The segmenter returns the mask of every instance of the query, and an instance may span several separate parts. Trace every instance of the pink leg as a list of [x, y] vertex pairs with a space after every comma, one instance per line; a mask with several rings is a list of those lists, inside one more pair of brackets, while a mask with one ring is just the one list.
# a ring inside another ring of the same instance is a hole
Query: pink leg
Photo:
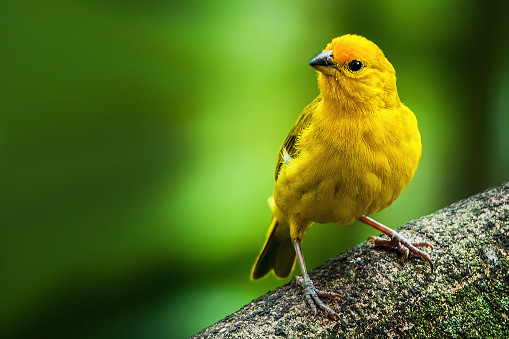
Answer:
[[409, 252], [421, 257], [431, 266], [431, 270], [433, 271], [433, 265], [429, 255], [425, 252], [418, 249], [417, 247], [426, 247], [431, 249], [429, 250], [433, 250], [433, 246], [427, 242], [411, 243], [405, 238], [395, 231], [376, 221], [370, 218], [365, 216], [360, 216], [358, 220], [378, 230], [391, 238], [388, 240], [378, 237], [370, 236], [367, 241], [373, 241], [375, 246], [382, 246], [394, 248], [403, 254], [405, 258], [405, 262], [407, 261]]
[[302, 274], [302, 276], [298, 276], [294, 277], [294, 281], [300, 286], [304, 289], [305, 297], [312, 310], [313, 314], [317, 314], [317, 307], [321, 309], [326, 312], [329, 317], [334, 320], [339, 320], [339, 315], [335, 312], [328, 306], [324, 304], [320, 297], [331, 298], [338, 298], [341, 296], [339, 294], [332, 292], [324, 292], [320, 290], [315, 288], [312, 281], [307, 273], [306, 267], [304, 259], [302, 252], [300, 241], [294, 242], [294, 246], [299, 262]]

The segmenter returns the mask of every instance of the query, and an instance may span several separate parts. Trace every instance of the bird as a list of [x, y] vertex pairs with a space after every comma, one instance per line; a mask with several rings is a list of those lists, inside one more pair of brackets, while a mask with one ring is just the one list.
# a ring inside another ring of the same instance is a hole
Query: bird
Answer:
[[268, 202], [273, 214], [265, 243], [252, 269], [251, 276], [253, 280], [260, 279], [272, 271], [280, 278], [287, 278], [293, 270], [297, 257], [302, 275], [294, 278], [295, 283], [303, 288], [304, 294], [313, 314], [317, 315], [317, 308], [323, 311], [332, 319], [339, 319], [338, 314], [323, 302], [322, 298], [341, 298], [338, 293], [318, 290], [308, 275], [301, 244], [306, 231], [315, 223], [336, 223], [341, 226], [350, 224], [358, 220], [385, 234], [389, 239], [372, 236], [367, 239], [376, 246], [392, 247], [402, 253], [406, 263], [409, 252], [423, 258], [434, 269], [429, 254], [419, 248], [426, 247], [432, 251], [433, 247], [428, 241], [412, 242], [390, 228], [376, 221], [368, 216], [389, 207], [399, 196], [412, 179], [421, 157], [422, 145], [416, 117], [412, 111], [402, 103], [397, 92], [395, 69], [375, 43], [360, 35], [348, 34], [333, 39], [324, 50], [310, 61], [309, 65], [318, 71], [318, 86], [320, 93], [301, 113], [279, 150], [275, 172], [275, 188]]

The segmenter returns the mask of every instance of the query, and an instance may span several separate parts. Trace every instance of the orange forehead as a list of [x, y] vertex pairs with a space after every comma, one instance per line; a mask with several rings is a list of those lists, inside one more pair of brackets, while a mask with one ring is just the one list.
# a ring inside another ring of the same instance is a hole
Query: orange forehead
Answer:
[[355, 35], [343, 35], [332, 40], [324, 50], [332, 50], [334, 60], [339, 64], [341, 64], [356, 59], [364, 60], [365, 61], [376, 58], [383, 54], [376, 44], [363, 37]]

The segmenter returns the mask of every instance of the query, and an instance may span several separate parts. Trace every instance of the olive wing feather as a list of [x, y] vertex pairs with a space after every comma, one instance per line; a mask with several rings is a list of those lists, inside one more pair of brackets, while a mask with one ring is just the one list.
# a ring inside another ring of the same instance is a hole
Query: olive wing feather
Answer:
[[299, 155], [298, 141], [303, 131], [310, 126], [312, 119], [312, 114], [316, 107], [321, 104], [322, 100], [321, 96], [317, 96], [308, 106], [306, 106], [296, 122], [293, 126], [285, 140], [279, 150], [278, 154], [277, 163], [275, 171], [275, 180], [277, 181], [282, 165], [292, 159], [294, 159]]

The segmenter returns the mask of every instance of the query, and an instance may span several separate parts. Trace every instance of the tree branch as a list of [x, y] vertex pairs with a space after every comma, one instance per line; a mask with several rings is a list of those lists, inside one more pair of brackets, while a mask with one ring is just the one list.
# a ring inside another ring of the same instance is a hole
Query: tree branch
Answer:
[[321, 338], [384, 337], [479, 337], [509, 337], [509, 182], [451, 205], [435, 213], [404, 225], [398, 231], [413, 241], [426, 240], [434, 245], [432, 256], [435, 268], [433, 273], [423, 260], [411, 256], [406, 264], [401, 264], [402, 256], [397, 252], [380, 248], [372, 248], [363, 243], [329, 260], [309, 273], [317, 288], [340, 293], [344, 299], [335, 301], [325, 300], [340, 316], [339, 322], [330, 320], [321, 312], [313, 317], [299, 286], [289, 283], [260, 297], [233, 314], [198, 333], [194, 338], [285, 338], [317, 337]]

